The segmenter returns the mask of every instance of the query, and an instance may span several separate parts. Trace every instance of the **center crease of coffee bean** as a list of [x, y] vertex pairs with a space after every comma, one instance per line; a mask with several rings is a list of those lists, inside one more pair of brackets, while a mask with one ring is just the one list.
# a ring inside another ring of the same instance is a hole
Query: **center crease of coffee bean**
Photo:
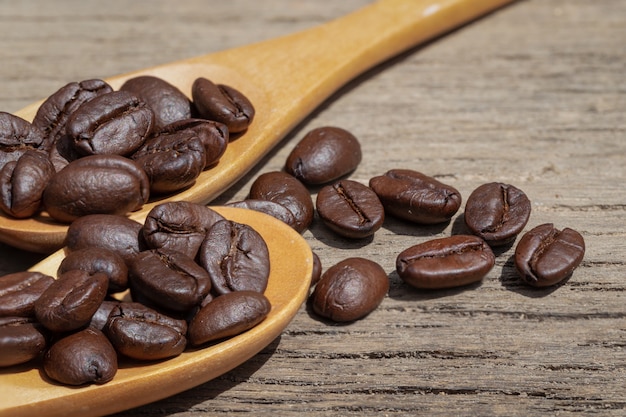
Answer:
[[359, 218], [359, 224], [361, 225], [370, 222], [370, 220], [360, 208], [356, 204], [352, 198], [348, 195], [344, 187], [340, 183], [333, 186], [338, 195], [347, 202], [351, 209], [356, 213]]

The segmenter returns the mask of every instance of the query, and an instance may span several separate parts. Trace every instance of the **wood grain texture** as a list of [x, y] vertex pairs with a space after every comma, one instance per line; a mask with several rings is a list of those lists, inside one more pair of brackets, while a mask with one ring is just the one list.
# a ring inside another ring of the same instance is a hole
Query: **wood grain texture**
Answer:
[[[183, 417], [250, 414], [265, 416], [403, 415], [456, 416], [484, 415], [519, 416], [574, 415], [622, 416], [626, 408], [626, 285], [624, 273], [626, 254], [626, 49], [626, 6], [622, 0], [522, 0], [366, 73], [326, 102], [248, 175], [214, 203], [244, 199], [254, 178], [264, 172], [281, 169], [289, 152], [308, 130], [328, 124], [350, 129], [362, 143], [364, 160], [350, 178], [364, 183], [391, 168], [414, 168], [458, 188], [465, 199], [477, 185], [492, 181], [509, 182], [525, 191], [534, 205], [527, 229], [547, 221], [582, 232], [588, 249], [582, 264], [564, 286], [542, 290], [529, 289], [519, 282], [512, 263], [513, 246], [499, 251], [495, 267], [480, 285], [453, 290], [423, 292], [405, 286], [394, 271], [395, 257], [404, 248], [431, 238], [464, 231], [461, 212], [448, 225], [418, 227], [389, 218], [372, 240], [354, 242], [336, 237], [317, 220], [304, 235], [321, 259], [325, 268], [350, 255], [375, 259], [390, 274], [391, 292], [376, 311], [359, 322], [338, 326], [317, 319], [305, 305], [281, 337], [246, 364], [208, 383], [165, 400], [120, 414], [120, 416], [155, 415]], [[236, 46], [313, 26], [369, 3], [365, 0], [292, 2], [285, 0], [216, 2], [199, 0], [135, 2], [57, 1], [30, 0], [18, 2], [0, 1], [0, 110], [14, 111], [51, 93], [69, 81], [113, 75], [148, 66]], [[41, 256], [1, 247], [0, 274], [25, 269]]]

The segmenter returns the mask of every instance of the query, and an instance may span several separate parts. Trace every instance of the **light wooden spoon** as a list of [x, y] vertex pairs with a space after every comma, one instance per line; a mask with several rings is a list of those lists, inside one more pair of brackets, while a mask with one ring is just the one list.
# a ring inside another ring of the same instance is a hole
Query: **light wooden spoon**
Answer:
[[[103, 385], [91, 385], [77, 388], [59, 385], [46, 379], [35, 365], [31, 364], [0, 369], [0, 416], [14, 417], [61, 416], [74, 415], [85, 417], [110, 414], [152, 402], [172, 395], [208, 381], [234, 368], [249, 359], [268, 345], [279, 335], [298, 311], [308, 294], [313, 266], [312, 252], [304, 238], [286, 224], [267, 215], [249, 210], [223, 207], [213, 208], [229, 219], [250, 225], [264, 237], [269, 249], [271, 268], [268, 285], [265, 294], [273, 307], [265, 320], [247, 332], [217, 344], [201, 349], [185, 352], [179, 356], [168, 360], [143, 363], [123, 361], [113, 380]], [[30, 269], [54, 276], [64, 255], [61, 249]]]
[[[203, 173], [194, 186], [171, 198], [206, 204], [218, 196], [255, 166], [282, 138], [326, 99], [353, 78], [387, 59], [481, 16], [514, 0], [380, 0], [353, 13], [323, 25], [288, 36], [142, 70], [106, 79], [114, 88], [118, 88], [126, 79], [143, 74], [150, 74], [163, 78], [190, 95], [190, 86], [197, 77], [204, 77], [216, 82], [233, 86], [249, 97], [256, 109], [255, 119], [247, 132], [228, 146], [227, 150], [216, 167]], [[49, 254], [61, 247], [67, 227], [53, 221], [44, 213], [36, 218], [21, 220], [0, 216], [0, 241], [21, 249]], [[37, 102], [16, 113], [22, 117], [31, 121], [41, 102]], [[156, 203], [149, 203], [140, 210], [131, 214], [132, 219], [144, 216]]]

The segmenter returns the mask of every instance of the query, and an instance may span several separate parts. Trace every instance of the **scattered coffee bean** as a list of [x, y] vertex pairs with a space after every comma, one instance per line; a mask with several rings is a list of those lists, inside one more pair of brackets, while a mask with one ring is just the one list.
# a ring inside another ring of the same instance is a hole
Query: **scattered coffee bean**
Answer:
[[28, 362], [40, 356], [45, 350], [47, 341], [43, 330], [33, 317], [21, 317], [0, 317], [0, 368], [16, 365]]
[[162, 248], [179, 251], [194, 259], [209, 229], [218, 221], [225, 220], [223, 216], [206, 206], [183, 201], [175, 201], [160, 204], [151, 209], [147, 216], [142, 229], [142, 235], [148, 247], [152, 249], [158, 249]]
[[269, 300], [261, 293], [254, 291], [236, 291], [219, 296], [202, 307], [190, 322], [188, 332], [189, 343], [193, 346], [199, 346], [214, 341], [238, 335], [252, 328], [265, 319], [271, 308]]
[[492, 182], [480, 186], [472, 192], [466, 203], [464, 219], [467, 226], [472, 233], [484, 239], [489, 245], [494, 246], [506, 245], [514, 241], [518, 234], [522, 231], [529, 219], [531, 211], [531, 204], [525, 193], [519, 189], [511, 185], [496, 182]]
[[240, 92], [234, 88], [223, 84], [216, 84], [205, 78], [197, 78], [192, 85], [192, 97], [194, 106], [202, 118], [216, 121], [225, 124], [231, 133], [237, 133], [245, 131], [251, 123], [254, 117], [255, 113], [254, 107], [248, 98]]
[[372, 177], [368, 184], [378, 196], [387, 213], [404, 220], [420, 224], [435, 224], [449, 221], [460, 208], [462, 199], [460, 194], [455, 188], [440, 182], [436, 179], [416, 171], [405, 169], [393, 169], [380, 176]]
[[124, 302], [117, 305], [111, 312], [107, 323], [104, 328], [104, 332], [118, 352], [130, 358], [141, 360], [153, 360], [164, 359], [176, 356], [183, 352], [187, 343], [186, 333], [188, 324], [183, 320], [175, 319], [162, 314], [139, 303], [133, 302]]
[[199, 264], [207, 270], [211, 279], [213, 292], [217, 294], [224, 294], [235, 291], [249, 291], [264, 292], [267, 286], [270, 270], [270, 261], [268, 248], [262, 236], [251, 227], [247, 225], [228, 220], [224, 220], [216, 223], [208, 232], [198, 254]]
[[296, 219], [292, 212], [284, 206], [273, 201], [256, 199], [248, 199], [229, 203], [225, 206], [248, 209], [264, 213], [269, 215], [285, 223], [295, 229], [297, 226]]
[[314, 252], [313, 253], [313, 265], [311, 281], [311, 286], [312, 286], [316, 285], [319, 281], [321, 277], [322, 273], [322, 265], [321, 260], [318, 255]]
[[128, 288], [128, 268], [123, 258], [118, 253], [108, 249], [100, 247], [87, 247], [69, 252], [61, 262], [57, 271], [57, 277], [71, 270], [81, 270], [86, 272], [90, 275], [101, 273], [106, 274], [108, 281], [108, 287], [107, 292], [111, 294], [124, 291]]
[[37, 320], [48, 329], [55, 332], [65, 332], [75, 330], [89, 323], [92, 317], [106, 296], [108, 285], [108, 279], [105, 274], [99, 273], [92, 275], [80, 270], [71, 270], [59, 276], [41, 295], [35, 302], [34, 309]]
[[10, 216], [17, 218], [28, 218], [39, 212], [42, 208], [42, 199], [45, 188], [55, 173], [55, 168], [47, 155], [41, 152], [31, 150], [24, 153], [18, 160], [6, 163], [0, 170], [0, 209]]
[[310, 130], [294, 148], [289, 155], [286, 162], [285, 171], [306, 184], [322, 184], [334, 181], [355, 170], [361, 161], [362, 157], [360, 144], [355, 136], [346, 130], [336, 127], [326, 126]]
[[127, 91], [137, 96], [153, 111], [155, 119], [155, 127], [159, 130], [171, 123], [181, 120], [190, 118], [192, 105], [190, 100], [178, 88], [166, 81], [158, 77], [147, 75], [136, 77], [126, 80], [120, 88], [121, 91]]
[[556, 229], [552, 223], [546, 223], [536, 227], [524, 234], [516, 246], [514, 259], [516, 268], [523, 280], [531, 286], [540, 287], [552, 286], [568, 278], [582, 261], [585, 251], [585, 244], [582, 235], [573, 229], [567, 228], [560, 230]]
[[15, 316], [34, 317], [34, 305], [36, 301], [41, 295], [54, 281], [53, 277], [39, 272], [23, 271], [9, 274], [0, 277], [0, 317]]
[[396, 258], [396, 269], [400, 278], [413, 287], [427, 289], [439, 289], [457, 287], [480, 281], [492, 268], [495, 263], [495, 257], [489, 245], [481, 238], [471, 235], [455, 235], [431, 240], [413, 246], [404, 250]]
[[46, 375], [50, 378], [63, 384], [75, 386], [93, 383], [98, 384], [103, 384], [112, 380], [117, 372], [118, 367], [117, 354], [110, 342], [99, 330], [90, 327], [62, 338], [53, 344], [44, 355], [43, 367]]
[[198, 306], [211, 289], [211, 280], [207, 271], [195, 262], [193, 258], [174, 250], [166, 249], [154, 249], [139, 253], [130, 264], [129, 269], [131, 289], [147, 298], [153, 303], [169, 310], [180, 311], [190, 311], [193, 307]]
[[251, 186], [249, 194], [249, 199], [257, 199], [273, 201], [286, 207], [294, 216], [296, 220], [296, 225], [295, 230], [302, 232], [312, 223], [314, 215], [314, 205], [310, 194], [306, 187], [298, 180], [291, 175], [283, 172], [274, 171], [265, 173], [256, 178]]
[[364, 258], [352, 257], [344, 260], [332, 266], [326, 270], [317, 284], [311, 296], [313, 309], [319, 315], [336, 322], [348, 322], [357, 320], [366, 316], [378, 307], [388, 292], [389, 286], [389, 279], [383, 268], [375, 262]]
[[317, 195], [316, 204], [317, 211], [324, 224], [339, 235], [350, 238], [364, 238], [372, 235], [382, 226], [384, 219], [384, 208], [375, 192], [368, 187], [358, 182], [350, 180], [342, 180], [330, 185], [323, 187]]
[[44, 132], [27, 121], [17, 116], [4, 112], [0, 112], [0, 168], [10, 161], [17, 161], [26, 152], [31, 150], [40, 151], [47, 153], [51, 145], [46, 141], [46, 137]]
[[51, 217], [60, 222], [70, 223], [80, 217], [91, 214], [118, 214], [122, 215], [140, 208], [148, 201], [150, 187], [148, 178], [144, 170], [129, 159], [116, 155], [92, 155], [73, 161], [52, 177], [43, 194], [44, 205]]
[[141, 251], [145, 249], [145, 244], [141, 237], [143, 224], [123, 216], [118, 215], [100, 214], [93, 214], [85, 216], [79, 218], [70, 224], [68, 228], [64, 243], [66, 253], [89, 247], [104, 248], [112, 251], [118, 254], [128, 263]]

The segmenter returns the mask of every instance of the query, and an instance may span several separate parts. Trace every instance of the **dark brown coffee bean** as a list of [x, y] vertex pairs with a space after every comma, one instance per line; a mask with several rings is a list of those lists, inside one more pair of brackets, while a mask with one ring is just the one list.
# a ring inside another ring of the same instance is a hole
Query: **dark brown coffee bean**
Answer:
[[238, 335], [252, 328], [264, 320], [271, 309], [271, 305], [268, 299], [261, 293], [253, 291], [238, 291], [219, 296], [208, 303], [197, 312], [190, 322], [188, 332], [189, 343], [193, 346], [199, 346], [214, 341]]
[[162, 133], [169, 134], [182, 131], [191, 132], [198, 137], [204, 146], [205, 152], [205, 169], [213, 166], [217, 163], [224, 153], [227, 147], [229, 140], [229, 132], [227, 126], [219, 122], [203, 119], [191, 118], [169, 124], [162, 129]]
[[322, 273], [322, 265], [321, 260], [318, 255], [314, 252], [313, 253], [313, 267], [311, 281], [311, 286], [312, 286], [316, 285], [319, 281], [321, 277]]
[[32, 150], [39, 151], [47, 153], [51, 145], [46, 141], [44, 132], [24, 119], [6, 112], [0, 112], [0, 168], [10, 161], [17, 161], [26, 152]]
[[363, 238], [373, 235], [382, 225], [384, 221], [384, 209], [376, 193], [368, 187], [358, 182], [350, 180], [341, 180], [331, 185], [325, 186], [319, 191], [316, 201], [316, 209], [324, 224], [336, 233], [349, 238]]
[[569, 277], [582, 261], [585, 251], [585, 244], [582, 235], [573, 229], [567, 228], [560, 230], [556, 229], [552, 223], [546, 223], [536, 227], [524, 234], [516, 246], [515, 255], [515, 266], [522, 279], [531, 286], [540, 287], [555, 285]]
[[47, 185], [55, 173], [55, 168], [47, 155], [41, 152], [32, 150], [25, 152], [18, 161], [11, 161], [0, 168], [0, 209], [10, 216], [17, 218], [27, 218], [33, 216], [41, 210], [43, 193]]
[[295, 229], [297, 228], [297, 224], [296, 219], [290, 210], [284, 206], [273, 201], [256, 199], [247, 199], [240, 201], [228, 203], [225, 206], [248, 209], [264, 213], [269, 215], [281, 221]]
[[339, 262], [327, 269], [317, 284], [311, 296], [312, 306], [317, 314], [336, 322], [345, 322], [354, 321], [364, 317], [376, 309], [384, 299], [389, 288], [389, 278], [381, 266], [375, 262], [364, 258], [352, 257]]
[[54, 144], [66, 134], [66, 127], [67, 121], [72, 114], [83, 104], [96, 97], [113, 91], [112, 87], [102, 80], [95, 79], [78, 82], [71, 82], [62, 87], [45, 100], [38, 109], [32, 124], [42, 131], [50, 144]]
[[61, 262], [57, 271], [57, 277], [71, 270], [81, 270], [86, 272], [90, 275], [101, 273], [105, 274], [108, 279], [108, 293], [114, 293], [123, 291], [128, 288], [128, 268], [122, 256], [111, 250], [99, 247], [87, 247], [77, 250], [68, 252], [65, 257]]
[[41, 295], [54, 281], [54, 277], [38, 272], [24, 271], [8, 274], [0, 277], [0, 317], [13, 316], [34, 316], [34, 305], [36, 301]]
[[286, 172], [292, 175], [305, 184], [322, 184], [331, 182], [355, 170], [362, 159], [361, 147], [356, 137], [346, 130], [336, 127], [325, 126], [309, 131], [294, 148], [288, 156], [285, 167]]
[[87, 328], [57, 340], [49, 349], [44, 356], [43, 367], [45, 372], [48, 377], [63, 384], [75, 386], [93, 383], [98, 384], [103, 384], [112, 380], [117, 372], [118, 367], [117, 356], [115, 350], [105, 335], [100, 331], [94, 328]]
[[387, 213], [404, 220], [422, 224], [435, 224], [449, 221], [460, 208], [462, 200], [460, 193], [453, 187], [442, 183], [435, 179], [416, 171], [404, 169], [394, 169], [387, 172], [383, 175], [370, 178], [369, 185], [378, 196]]
[[37, 320], [48, 329], [57, 332], [63, 332], [75, 330], [87, 324], [106, 296], [108, 284], [108, 279], [106, 275], [101, 273], [90, 275], [84, 271], [74, 270], [65, 273], [58, 277], [42, 294], [35, 302], [34, 309]]
[[496, 182], [481, 185], [471, 193], [466, 204], [464, 217], [466, 225], [472, 233], [482, 238], [491, 246], [497, 246], [511, 243], [524, 228], [530, 216], [531, 210], [531, 204], [525, 193], [514, 186]]
[[228, 220], [224, 220], [216, 223], [209, 231], [198, 253], [198, 261], [208, 272], [211, 278], [213, 291], [218, 294], [223, 294], [235, 291], [243, 291], [247, 290], [259, 292], [264, 292], [268, 283], [270, 268], [270, 261], [268, 248], [262, 236], [251, 227], [247, 225]]
[[117, 214], [122, 215], [140, 208], [147, 202], [150, 194], [148, 177], [143, 169], [129, 159], [116, 155], [94, 155], [75, 160], [53, 176], [43, 194], [43, 201], [46, 209], [52, 218], [61, 222], [71, 222], [79, 217], [91, 214]]
[[495, 257], [489, 245], [481, 238], [471, 235], [455, 235], [447, 237], [434, 239], [413, 246], [404, 250], [396, 258], [396, 269], [400, 278], [413, 287], [427, 289], [439, 289], [457, 287], [480, 281], [491, 270], [495, 263]]
[[150, 138], [132, 155], [132, 159], [146, 172], [150, 183], [150, 192], [154, 194], [170, 193], [181, 190], [192, 185], [205, 168], [205, 148], [199, 137], [192, 130], [181, 130], [170, 133], [162, 132]]
[[310, 225], [313, 220], [314, 212], [314, 205], [309, 191], [301, 182], [291, 175], [283, 172], [274, 171], [262, 174], [253, 182], [250, 189], [249, 198], [273, 201], [286, 207], [294, 216], [296, 220], [296, 225], [295, 230], [302, 232]]
[[118, 305], [111, 311], [108, 322], [105, 326], [104, 331], [117, 351], [128, 357], [140, 360], [155, 360], [169, 358], [178, 355], [183, 352], [187, 344], [186, 334], [187, 330], [187, 323], [183, 320], [178, 320], [159, 313], [139, 303], [131, 302], [125, 302]]
[[151, 109], [135, 95], [125, 91], [115, 91], [94, 98], [80, 106], [68, 119], [66, 129], [67, 135], [73, 139], [75, 148], [82, 155], [97, 155], [104, 154], [129, 155], [142, 145], [154, 130], [154, 115]]
[[179, 251], [194, 259], [208, 231], [218, 221], [225, 220], [223, 216], [205, 205], [182, 201], [176, 201], [159, 204], [152, 209], [147, 216], [142, 229], [142, 235], [149, 248], [158, 250], [162, 248]]
[[129, 267], [130, 279], [130, 285], [134, 292], [138, 292], [155, 304], [168, 310], [181, 311], [188, 311], [199, 305], [202, 300], [209, 292], [211, 288], [211, 280], [208, 273], [190, 257], [177, 251], [166, 249], [156, 249], [143, 252], [137, 255]]
[[140, 252], [146, 248], [141, 238], [142, 224], [123, 216], [118, 215], [96, 214], [85, 216], [80, 218], [70, 224], [64, 242], [66, 253], [68, 253], [89, 247], [103, 248], [113, 251], [122, 257], [127, 263]]
[[212, 120], [225, 124], [231, 133], [238, 133], [246, 130], [251, 123], [255, 114], [255, 110], [249, 99], [235, 88], [221, 84], [216, 84], [205, 78], [197, 78], [192, 85], [192, 93], [193, 103], [200, 116], [207, 119]]
[[147, 75], [132, 78], [124, 82], [120, 89], [122, 91], [127, 91], [139, 97], [153, 111], [155, 118], [155, 125], [158, 130], [171, 123], [191, 117], [191, 101], [177, 87], [158, 77]]
[[46, 337], [41, 327], [33, 318], [21, 317], [0, 317], [0, 367], [6, 367], [20, 364], [28, 362], [36, 358], [43, 353], [46, 347]]

